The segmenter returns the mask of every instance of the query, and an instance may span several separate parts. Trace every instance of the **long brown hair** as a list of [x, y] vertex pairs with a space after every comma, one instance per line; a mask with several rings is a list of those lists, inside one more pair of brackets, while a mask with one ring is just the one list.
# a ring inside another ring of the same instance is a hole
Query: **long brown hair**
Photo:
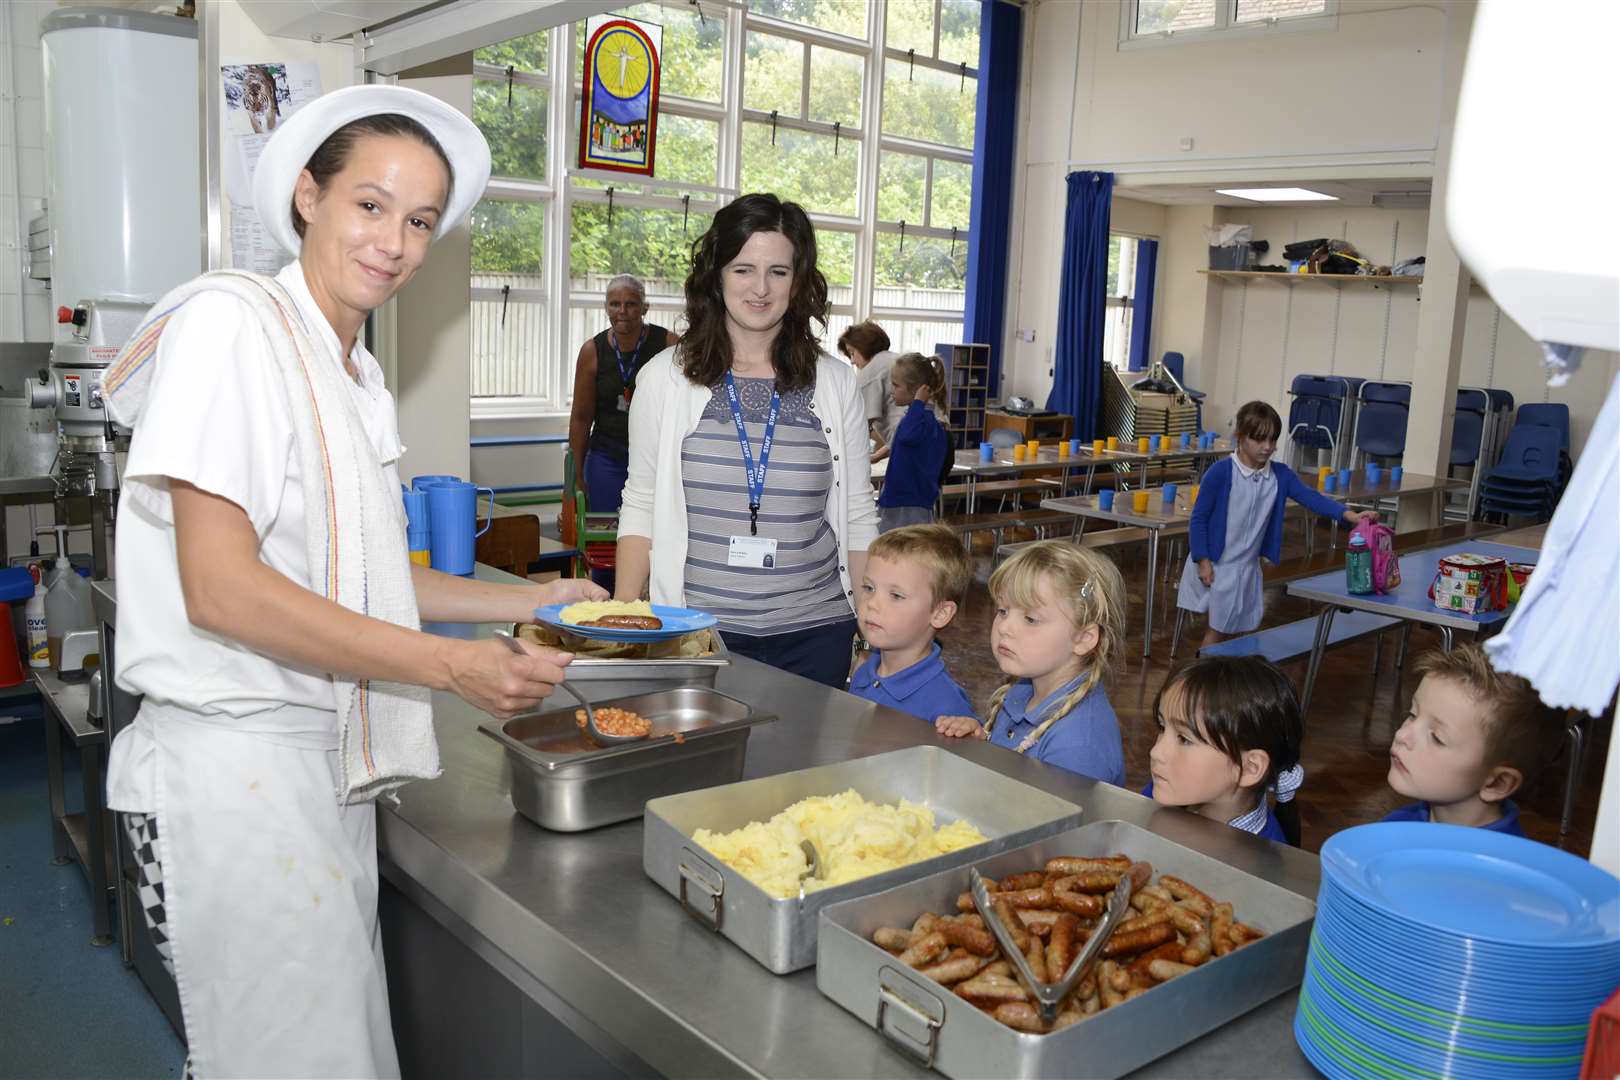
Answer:
[[732, 366], [733, 356], [720, 275], [754, 233], [777, 232], [786, 237], [793, 247], [793, 279], [788, 304], [771, 351], [778, 387], [785, 391], [814, 385], [820, 336], [811, 329], [812, 320], [822, 323], [823, 333], [827, 324], [828, 292], [825, 277], [818, 271], [814, 228], [802, 207], [771, 194], [748, 194], [722, 208], [714, 217], [710, 228], [692, 247], [692, 268], [685, 282], [687, 332], [679, 344], [677, 356], [684, 374], [695, 385], [715, 386]]
[[927, 386], [930, 392], [929, 407], [940, 418], [942, 423], [946, 422], [945, 402], [946, 374], [942, 360], [936, 356], [912, 352], [900, 356], [894, 361], [890, 377], [915, 391], [918, 387]]

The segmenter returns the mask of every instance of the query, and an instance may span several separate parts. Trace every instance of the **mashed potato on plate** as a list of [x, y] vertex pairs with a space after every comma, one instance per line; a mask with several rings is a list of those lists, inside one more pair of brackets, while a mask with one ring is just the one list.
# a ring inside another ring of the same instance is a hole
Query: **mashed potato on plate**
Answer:
[[578, 625], [612, 615], [655, 617], [650, 604], [646, 601], [609, 601], [576, 602], [559, 610], [558, 617], [565, 624]]
[[780, 899], [799, 894], [800, 876], [809, 866], [799, 842], [809, 838], [821, 858], [823, 876], [804, 881], [806, 893], [846, 883], [984, 842], [989, 839], [967, 821], [958, 821], [936, 828], [934, 814], [929, 807], [903, 800], [896, 805], [870, 803], [852, 788], [839, 795], [810, 797], [790, 806], [765, 823], [754, 822], [726, 834], [699, 828], [692, 839], [772, 896]]

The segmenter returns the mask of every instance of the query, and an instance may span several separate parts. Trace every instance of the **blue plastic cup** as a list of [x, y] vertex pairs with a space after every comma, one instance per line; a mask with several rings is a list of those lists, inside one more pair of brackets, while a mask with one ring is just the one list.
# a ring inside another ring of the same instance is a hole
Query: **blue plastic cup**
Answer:
[[1069, 450], [1071, 457], [1078, 456], [1081, 452], [1082, 440], [1077, 438], [1073, 438], [1069, 440]]
[[1352, 477], [1352, 470], [1347, 468], [1340, 470], [1338, 475], [1339, 487], [1347, 492], [1350, 489]]
[[1162, 443], [1162, 436], [1156, 434], [1151, 436], [1150, 441], [1150, 452], [1157, 453], [1160, 451]]
[[1398, 488], [1402, 482], [1403, 470], [1401, 466], [1395, 466], [1391, 468], [1389, 480], [1391, 485]]
[[1173, 483], [1167, 483], [1162, 486], [1163, 500], [1165, 506], [1170, 507], [1174, 506], [1177, 496], [1177, 485]]
[[1103, 489], [1098, 493], [1099, 505], [1100, 509], [1107, 511], [1112, 511], [1116, 492], [1112, 489]]
[[1330, 474], [1324, 478], [1322, 490], [1326, 493], [1336, 491], [1338, 486], [1336, 476]]
[[1191, 433], [1183, 432], [1180, 436], [1180, 446], [1183, 450], [1189, 448], [1191, 444]]
[[1369, 464], [1367, 467], [1367, 477], [1369, 484], [1375, 486], [1379, 484], [1381, 480], [1382, 470], [1377, 464]]
[[[494, 491], [465, 482], [441, 482], [428, 485], [426, 490], [430, 528], [430, 564], [433, 569], [456, 575], [472, 574], [474, 568], [476, 539], [489, 529], [493, 519]], [[481, 529], [477, 528], [477, 500], [479, 491], [488, 492], [491, 502], [491, 515]]]
[[979, 443], [979, 452], [980, 460], [984, 462], [989, 462], [993, 460], [994, 454], [994, 444], [988, 441]]
[[462, 483], [461, 478], [457, 476], [441, 474], [426, 474], [413, 477], [411, 484], [412, 490], [420, 491], [440, 483]]

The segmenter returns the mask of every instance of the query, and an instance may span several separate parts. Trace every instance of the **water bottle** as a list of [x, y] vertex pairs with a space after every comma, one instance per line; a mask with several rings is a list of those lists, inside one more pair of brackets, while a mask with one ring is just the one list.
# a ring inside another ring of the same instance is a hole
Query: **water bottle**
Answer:
[[1373, 593], [1372, 553], [1365, 538], [1359, 534], [1352, 533], [1347, 543], [1346, 566], [1346, 580], [1347, 592], [1354, 595], [1365, 595]]

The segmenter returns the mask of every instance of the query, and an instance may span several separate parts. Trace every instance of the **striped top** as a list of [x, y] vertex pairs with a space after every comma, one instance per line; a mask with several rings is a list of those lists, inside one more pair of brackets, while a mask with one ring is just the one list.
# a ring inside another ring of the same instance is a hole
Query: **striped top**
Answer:
[[[682, 441], [682, 471], [689, 537], [684, 587], [687, 605], [716, 615], [720, 630], [752, 635], [774, 635], [825, 625], [852, 617], [852, 609], [840, 583], [837, 541], [826, 516], [826, 501], [833, 481], [832, 452], [812, 408], [812, 387], [783, 393], [758, 519], [758, 536], [778, 541], [773, 568], [727, 566], [730, 536], [749, 535], [749, 498], [745, 468], [723, 382], [714, 388], [696, 429]], [[735, 381], [752, 452], [758, 461], [774, 379], [736, 377]]]

